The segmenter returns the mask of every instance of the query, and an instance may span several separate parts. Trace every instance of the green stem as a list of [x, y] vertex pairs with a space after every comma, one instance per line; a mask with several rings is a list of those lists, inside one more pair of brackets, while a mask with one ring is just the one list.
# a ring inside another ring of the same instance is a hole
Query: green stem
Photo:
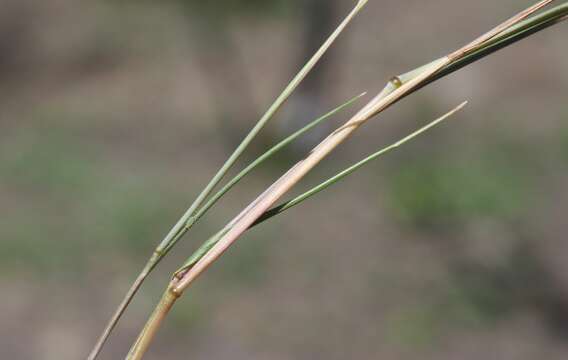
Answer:
[[97, 357], [109, 336], [116, 326], [119, 320], [137, 292], [147, 277], [159, 261], [157, 254], [154, 254], [149, 260], [137, 277], [126, 294], [119, 306], [115, 311], [103, 332], [98, 339], [97, 342], [88, 357], [87, 360], [93, 360]]

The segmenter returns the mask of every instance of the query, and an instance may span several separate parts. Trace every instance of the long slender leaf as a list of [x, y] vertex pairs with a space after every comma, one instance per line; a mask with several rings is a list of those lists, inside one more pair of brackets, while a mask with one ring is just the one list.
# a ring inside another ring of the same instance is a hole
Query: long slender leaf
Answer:
[[438, 125], [462, 109], [468, 103], [465, 102], [441, 117], [400, 140], [378, 151], [349, 167], [332, 177], [316, 186], [293, 199], [271, 209], [258, 219], [252, 226], [255, 226], [293, 207], [335, 184], [371, 162], [405, 144]]

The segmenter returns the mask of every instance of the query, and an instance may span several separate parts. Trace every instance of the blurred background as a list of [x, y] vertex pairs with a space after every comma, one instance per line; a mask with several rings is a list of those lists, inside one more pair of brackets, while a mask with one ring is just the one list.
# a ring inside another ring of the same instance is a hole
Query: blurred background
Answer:
[[[471, 104], [451, 121], [375, 163], [295, 209], [249, 232], [176, 306], [147, 358], [152, 359], [484, 359], [565, 359], [568, 355], [568, 106], [567, 29], [565, 24], [553, 27], [424, 89], [369, 123], [303, 181], [298, 192], [433, 119], [466, 99]], [[310, 0], [136, 1], [0, 0], [0, 354], [8, 359], [83, 359], [148, 255], [296, 71], [356, 1]], [[377, 93], [389, 78], [456, 49], [535, 1], [373, 0], [246, 154], [239, 167], [311, 119], [363, 91]], [[217, 230], [326, 134], [356, 110], [352, 107], [254, 173], [204, 219], [147, 281], [100, 359], [122, 359], [174, 270], [208, 236]]]

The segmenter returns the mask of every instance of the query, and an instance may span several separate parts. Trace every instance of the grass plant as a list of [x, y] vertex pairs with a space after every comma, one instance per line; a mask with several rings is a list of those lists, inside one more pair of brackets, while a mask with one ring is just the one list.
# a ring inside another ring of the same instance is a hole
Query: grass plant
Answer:
[[[160, 326], [178, 298], [182, 296], [194, 281], [249, 229], [297, 205], [329, 187], [371, 162], [423, 134], [465, 107], [465, 102], [443, 116], [387, 147], [372, 154], [304, 193], [279, 205], [275, 204], [318, 164], [365, 123], [405, 97], [429, 84], [524, 38], [567, 19], [568, 13], [568, 1], [545, 11], [540, 11], [555, 0], [543, 0], [512, 17], [480, 37], [451, 53], [406, 73], [392, 77], [381, 92], [372, 99], [344, 124], [335, 130], [306, 156], [263, 192], [231, 221], [194, 252], [172, 277], [160, 301], [126, 357], [133, 360], [142, 358], [152, 342]], [[368, 0], [360, 0], [322, 46], [291, 81], [198, 196], [156, 248], [117, 309], [97, 342], [88, 359], [95, 360], [112, 331], [146, 278], [163, 258], [172, 250], [175, 245], [220, 199], [245, 177], [275, 154], [321, 123], [359, 100], [364, 94], [355, 97], [297, 131], [268, 150], [215, 192], [225, 176], [259, 133], [274, 116], [354, 18], [364, 7]]]

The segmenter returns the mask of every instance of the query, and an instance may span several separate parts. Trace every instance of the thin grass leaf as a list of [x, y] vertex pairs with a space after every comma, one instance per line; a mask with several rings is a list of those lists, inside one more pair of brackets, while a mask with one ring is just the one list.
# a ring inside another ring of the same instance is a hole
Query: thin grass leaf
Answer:
[[297, 205], [330, 187], [371, 162], [409, 142], [438, 125], [462, 109], [467, 105], [467, 100], [441, 117], [400, 140], [378, 151], [349, 167], [316, 186], [293, 199], [271, 209], [261, 216], [251, 227], [255, 226]]

